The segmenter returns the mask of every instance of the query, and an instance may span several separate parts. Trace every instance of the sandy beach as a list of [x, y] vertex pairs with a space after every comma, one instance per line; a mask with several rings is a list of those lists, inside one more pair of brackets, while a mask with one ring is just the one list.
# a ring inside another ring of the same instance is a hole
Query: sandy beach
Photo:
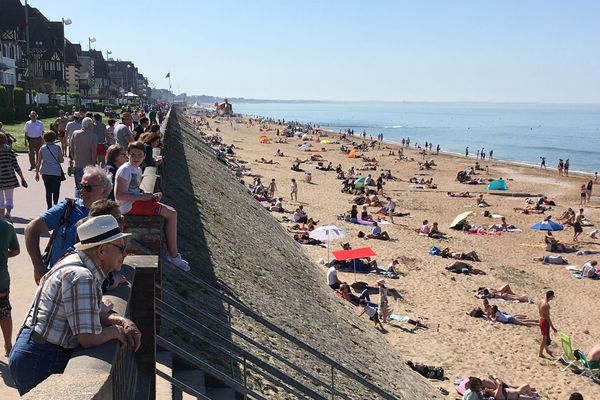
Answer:
[[[510, 189], [497, 195], [482, 185], [464, 185], [455, 180], [457, 171], [469, 169], [477, 160], [445, 154], [421, 156], [413, 147], [403, 149], [408, 161], [388, 155], [391, 150], [397, 152], [397, 147], [389, 149], [387, 144], [364, 153], [366, 157], [378, 159], [378, 171], [358, 171], [364, 176], [371, 173], [375, 180], [382, 170], [389, 169], [398, 180], [387, 180], [383, 192], [397, 201], [396, 211], [409, 212], [409, 216], [393, 218], [395, 223], [381, 226], [391, 237], [391, 241], [367, 240], [356, 237], [359, 231], [369, 232], [371, 228], [337, 220], [336, 215], [349, 211], [354, 195], [342, 193], [335, 171], [318, 171], [316, 162], [301, 163], [300, 167], [313, 175], [311, 184], [304, 182], [304, 173], [290, 170], [293, 160], [320, 154], [325, 163], [341, 164], [344, 170], [363, 168], [362, 158], [349, 159], [340, 149], [337, 136], [330, 136], [330, 145], [311, 141], [313, 152], [298, 151], [299, 138], [288, 138], [286, 143], [275, 143], [278, 125], [249, 125], [246, 118], [238, 122], [210, 120], [211, 130], [202, 129], [208, 134], [214, 134], [217, 126], [225, 144], [234, 144], [237, 158], [249, 162], [243, 166], [260, 175], [265, 186], [274, 178], [277, 185], [276, 197], [284, 197], [283, 206], [290, 211], [302, 204], [309, 217], [319, 221], [319, 225], [336, 224], [349, 232], [347, 240], [353, 248], [369, 246], [376, 252], [379, 265], [386, 266], [394, 259], [398, 259], [399, 279], [386, 279], [388, 287], [397, 289], [402, 299], [390, 301], [394, 313], [424, 319], [429, 329], [411, 330], [409, 325], [387, 326], [387, 334], [373, 329], [372, 335], [382, 335], [407, 359], [444, 368], [448, 380], [431, 382], [450, 391], [449, 398], [457, 398], [453, 385], [456, 377], [494, 375], [513, 385], [526, 383], [537, 389], [543, 399], [565, 399], [572, 391], [579, 391], [588, 399], [600, 398], [600, 387], [590, 379], [564, 370], [553, 358], [538, 358], [540, 328], [486, 322], [468, 315], [469, 311], [482, 305], [482, 301], [474, 296], [477, 287], [498, 288], [508, 283], [517, 294], [527, 293], [535, 304], [490, 301], [510, 314], [524, 314], [533, 319], [539, 318], [536, 304], [549, 289], [556, 291], [556, 299], [551, 302], [552, 321], [558, 330], [571, 336], [574, 347], [586, 352], [599, 341], [600, 326], [594, 301], [600, 292], [600, 281], [575, 278], [565, 266], [544, 264], [531, 259], [548, 254], [543, 245], [544, 234], [529, 228], [550, 213], [555, 219], [568, 208], [579, 209], [579, 187], [590, 178], [586, 176], [559, 177], [554, 166], [544, 169], [487, 160], [479, 162], [486, 171], [478, 171], [477, 178], [489, 179], [504, 178]], [[493, 235], [472, 235], [449, 229], [450, 222], [460, 213], [470, 211], [469, 223], [480, 226], [500, 223], [500, 219], [482, 216], [485, 210], [505, 216], [508, 222], [521, 230]], [[455, 274], [445, 270], [452, 260], [429, 255], [431, 246], [462, 252], [476, 251], [482, 262], [466, 262], [484, 271], [485, 275]], [[525, 207], [526, 194], [544, 194], [558, 204], [543, 215], [518, 213], [514, 208]], [[418, 235], [416, 231], [426, 218], [430, 223], [436, 222], [449, 238], [440, 240]], [[326, 258], [326, 249], [316, 246], [303, 246], [308, 256], [315, 261], [315, 274], [325, 279], [326, 267], [316, 263], [319, 258]], [[600, 202], [595, 194], [584, 207], [586, 218], [595, 224], [600, 216]], [[577, 245], [579, 249], [600, 250], [600, 241], [591, 239], [588, 234], [595, 227], [586, 227]], [[407, 181], [412, 177], [432, 179], [438, 189], [417, 189]], [[562, 253], [570, 265], [581, 267], [586, 261], [600, 258], [596, 256], [580, 256]], [[563, 243], [572, 244], [573, 228], [553, 234]], [[556, 358], [562, 354], [558, 334], [552, 334], [553, 343], [550, 347]], [[298, 201], [290, 201], [290, 178], [298, 182]], [[358, 274], [356, 279], [374, 285], [379, 276], [372, 274]], [[432, 159], [437, 165], [430, 170], [419, 170], [418, 162]], [[475, 198], [481, 192], [491, 207], [477, 208]], [[449, 197], [447, 191], [473, 193], [471, 198]], [[353, 273], [340, 273], [340, 277], [349, 283], [354, 281]], [[329, 250], [339, 250], [341, 242], [332, 242]], [[269, 137], [269, 144], [258, 143], [261, 135]], [[261, 158], [275, 162], [271, 164], [255, 162]], [[274, 156], [278, 149], [284, 153], [283, 157]], [[244, 177], [246, 184], [252, 183], [252, 178]], [[361, 139], [353, 136], [352, 141], [360, 143]]]

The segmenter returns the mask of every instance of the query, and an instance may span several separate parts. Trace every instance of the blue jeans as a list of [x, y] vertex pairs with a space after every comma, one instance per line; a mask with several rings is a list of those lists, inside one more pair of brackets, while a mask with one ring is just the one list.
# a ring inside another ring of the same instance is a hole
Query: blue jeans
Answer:
[[71, 354], [71, 350], [47, 342], [41, 343], [36, 343], [32, 337], [32, 330], [28, 328], [24, 327], [19, 334], [10, 354], [9, 361], [9, 368], [14, 381], [21, 396], [28, 392], [51, 375], [57, 373], [62, 373], [67, 365]]
[[83, 168], [80, 168], [76, 167], [74, 168], [73, 169], [73, 175], [75, 183], [75, 195], [78, 199], [80, 196], [80, 186], [83, 175]]

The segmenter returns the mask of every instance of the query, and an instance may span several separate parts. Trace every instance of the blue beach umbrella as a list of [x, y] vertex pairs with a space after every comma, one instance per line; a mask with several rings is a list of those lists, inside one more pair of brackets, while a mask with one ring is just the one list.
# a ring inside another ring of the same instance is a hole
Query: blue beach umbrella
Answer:
[[531, 226], [531, 229], [543, 231], [560, 231], [564, 229], [563, 225], [560, 224], [550, 220], [548, 221], [543, 220]]

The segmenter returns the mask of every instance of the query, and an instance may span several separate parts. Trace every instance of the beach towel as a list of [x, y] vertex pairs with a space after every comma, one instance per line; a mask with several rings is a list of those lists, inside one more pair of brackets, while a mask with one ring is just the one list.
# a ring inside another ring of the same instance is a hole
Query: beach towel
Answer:
[[405, 322], [409, 321], [410, 318], [407, 316], [403, 316], [395, 314], [391, 314], [389, 317], [390, 320], [401, 322]]
[[477, 230], [479, 231], [463, 231], [467, 234], [474, 235], [480, 235], [485, 236], [489, 235], [494, 236], [499, 236], [503, 233], [499, 232], [485, 231], [481, 231]]
[[379, 218], [378, 221], [378, 225], [390, 225], [392, 224], [388, 221], [384, 219]]
[[596, 275], [592, 277], [587, 277], [583, 275], [581, 274], [583, 273], [575, 272], [577, 273], [573, 273], [572, 276], [578, 279], [587, 279], [596, 280], [600, 280], [600, 276]]
[[372, 226], [374, 225], [374, 223], [373, 221], [369, 221], [363, 220], [359, 218], [357, 219], [357, 223], [361, 225]]
[[463, 378], [458, 378], [456, 382], [455, 383], [455, 388], [458, 393], [462, 396], [466, 390], [466, 385], [470, 379], [467, 377]]

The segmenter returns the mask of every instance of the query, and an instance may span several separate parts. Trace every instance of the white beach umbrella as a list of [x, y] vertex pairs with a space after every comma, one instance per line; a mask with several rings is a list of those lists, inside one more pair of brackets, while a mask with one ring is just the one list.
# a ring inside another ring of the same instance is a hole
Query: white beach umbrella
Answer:
[[[310, 232], [309, 237], [313, 239], [327, 242], [331, 242], [337, 240], [345, 238], [348, 234], [346, 230], [337, 226], [333, 225], [327, 225], [316, 228]], [[329, 245], [327, 251], [327, 261], [329, 264]]]

